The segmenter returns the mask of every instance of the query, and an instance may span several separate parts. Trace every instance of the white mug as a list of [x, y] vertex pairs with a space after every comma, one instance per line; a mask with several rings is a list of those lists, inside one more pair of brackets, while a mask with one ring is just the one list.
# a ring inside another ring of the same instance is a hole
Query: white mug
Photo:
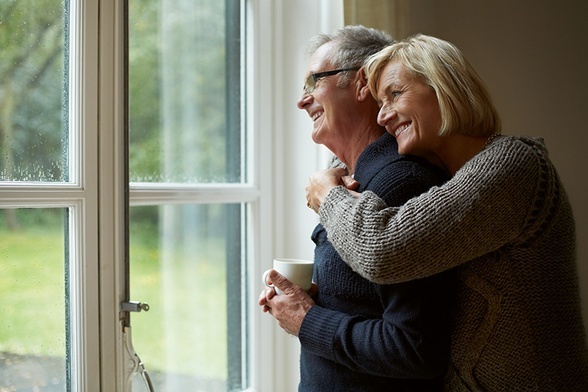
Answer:
[[[277, 258], [273, 260], [273, 269], [274, 269], [285, 277], [294, 284], [300, 287], [305, 291], [309, 291], [312, 285], [313, 261], [298, 259]], [[275, 288], [277, 294], [283, 294], [283, 291], [280, 290], [267, 282], [267, 278], [270, 270], [264, 272], [262, 279], [264, 284], [268, 287]]]

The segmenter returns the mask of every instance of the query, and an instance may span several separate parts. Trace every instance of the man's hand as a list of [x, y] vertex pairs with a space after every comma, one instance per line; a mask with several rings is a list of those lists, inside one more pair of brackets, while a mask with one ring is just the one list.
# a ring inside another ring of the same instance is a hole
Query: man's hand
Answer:
[[347, 174], [347, 170], [342, 168], [333, 168], [314, 173], [309, 179], [309, 183], [306, 188], [306, 192], [307, 206], [317, 212], [329, 192], [337, 186], [342, 185], [351, 190], [355, 190], [360, 185], [357, 181]]
[[[266, 288], [260, 295], [258, 303], [262, 308], [262, 312], [269, 312], [278, 322], [280, 327], [290, 334], [298, 336], [302, 322], [308, 311], [315, 304], [310, 295], [304, 291], [298, 286], [293, 284], [282, 275], [272, 269], [267, 278], [269, 284], [272, 284], [285, 293], [278, 296], [273, 288]], [[316, 290], [316, 285], [313, 289]]]

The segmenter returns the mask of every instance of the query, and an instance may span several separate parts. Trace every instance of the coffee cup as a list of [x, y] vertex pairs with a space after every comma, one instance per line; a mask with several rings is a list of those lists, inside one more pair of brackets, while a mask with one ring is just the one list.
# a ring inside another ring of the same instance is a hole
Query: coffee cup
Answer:
[[[305, 291], [309, 291], [312, 285], [313, 261], [298, 259], [277, 258], [273, 260], [273, 269], [274, 269], [285, 277], [294, 284], [300, 287]], [[271, 284], [268, 284], [267, 280], [270, 269], [264, 272], [262, 280], [267, 287], [274, 288], [277, 294], [284, 294], [281, 290]]]

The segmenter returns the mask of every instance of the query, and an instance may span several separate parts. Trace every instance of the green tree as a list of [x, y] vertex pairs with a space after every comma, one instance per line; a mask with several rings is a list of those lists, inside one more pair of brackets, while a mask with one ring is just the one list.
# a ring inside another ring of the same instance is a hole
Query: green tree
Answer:
[[130, 1], [129, 44], [130, 102], [130, 171], [132, 181], [158, 182], [162, 181], [195, 182], [227, 181], [226, 170], [227, 131], [226, 61], [225, 2], [216, 0], [161, 0], [157, 1]]
[[3, 180], [18, 181], [63, 181], [67, 173], [66, 154], [67, 138], [64, 125], [65, 118], [64, 101], [64, 25], [65, 3], [59, 0], [3, 0], [0, 5], [0, 176]]

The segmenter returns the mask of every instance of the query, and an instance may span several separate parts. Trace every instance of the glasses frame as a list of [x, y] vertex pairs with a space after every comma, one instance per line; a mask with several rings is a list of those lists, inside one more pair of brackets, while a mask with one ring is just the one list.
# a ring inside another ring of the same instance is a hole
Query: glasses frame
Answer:
[[[303, 89], [307, 94], [312, 94], [315, 89], [318, 80], [323, 77], [335, 75], [342, 72], [351, 71], [356, 71], [360, 69], [360, 67], [352, 67], [350, 68], [346, 68], [328, 71], [320, 72], [312, 74], [307, 77], [304, 84]], [[310, 83], [312, 79], [312, 84]]]

